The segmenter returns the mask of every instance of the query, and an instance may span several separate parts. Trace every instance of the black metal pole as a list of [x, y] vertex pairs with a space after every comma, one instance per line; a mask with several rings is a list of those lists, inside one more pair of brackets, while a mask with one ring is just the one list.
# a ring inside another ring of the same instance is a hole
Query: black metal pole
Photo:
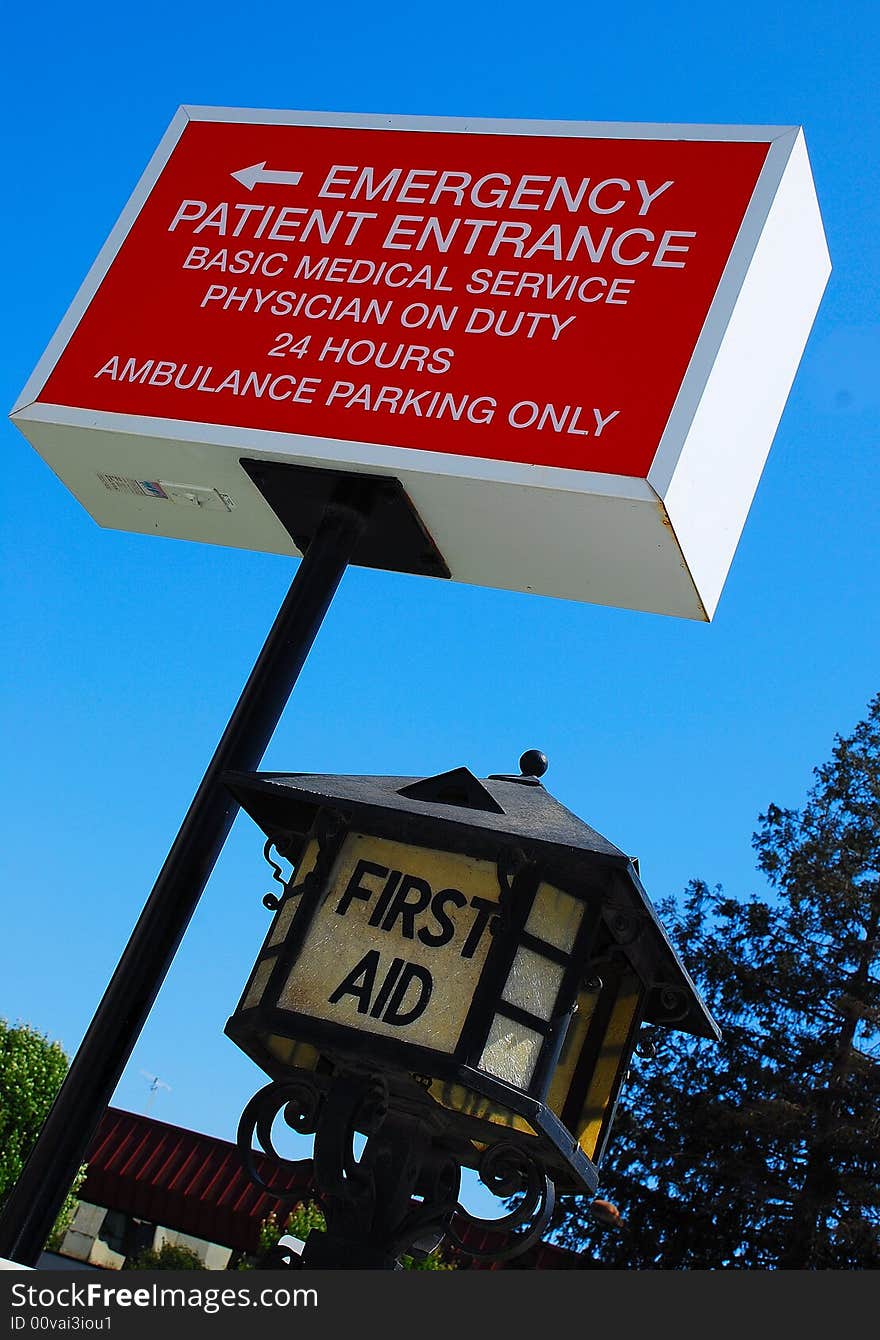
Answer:
[[231, 828], [239, 806], [220, 780], [225, 771], [250, 771], [257, 768], [368, 519], [372, 495], [369, 485], [355, 485], [346, 497], [330, 504], [309, 546], [126, 947], [0, 1219], [0, 1255], [26, 1266], [34, 1266], [142, 1029]]

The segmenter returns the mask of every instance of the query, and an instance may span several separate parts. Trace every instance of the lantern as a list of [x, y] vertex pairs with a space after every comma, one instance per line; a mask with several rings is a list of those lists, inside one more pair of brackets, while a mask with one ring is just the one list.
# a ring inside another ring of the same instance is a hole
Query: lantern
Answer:
[[228, 788], [265, 833], [267, 857], [273, 848], [294, 866], [280, 896], [265, 899], [274, 912], [272, 924], [226, 1032], [275, 1082], [308, 1081], [320, 1105], [339, 1077], [350, 1073], [382, 1077], [384, 1110], [411, 1114], [457, 1164], [484, 1172], [497, 1148], [562, 1191], [592, 1194], [639, 1029], [647, 1022], [717, 1039], [719, 1032], [657, 918], [639, 878], [638, 864], [556, 801], [539, 780], [548, 764], [534, 749], [521, 757], [521, 774], [478, 778], [464, 766], [427, 778], [319, 776], [292, 774], [229, 775]]

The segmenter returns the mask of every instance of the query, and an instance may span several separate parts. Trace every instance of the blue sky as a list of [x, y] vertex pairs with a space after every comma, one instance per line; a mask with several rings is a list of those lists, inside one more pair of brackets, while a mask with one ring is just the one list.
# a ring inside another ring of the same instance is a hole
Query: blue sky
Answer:
[[[699, 876], [743, 899], [760, 886], [749, 838], [768, 802], [797, 807], [838, 731], [849, 732], [878, 686], [876, 454], [880, 419], [878, 10], [871, 3], [626, 6], [449, 3], [441, 10], [408, 6], [158, 3], [146, 9], [97, 3], [19, 7], [8, 17], [4, 101], [2, 400], [10, 409], [179, 104], [429, 115], [804, 126], [834, 268], [713, 622], [706, 624], [380, 572], [350, 569], [262, 764], [272, 770], [425, 775], [464, 764], [478, 775], [513, 770], [524, 748], [541, 747], [551, 760], [545, 783], [559, 800], [641, 861], [643, 880], [655, 901]], [[2, 627], [4, 933], [0, 942], [0, 1016], [29, 1022], [74, 1051], [137, 917], [296, 568], [295, 560], [100, 530], [14, 428], [3, 420]], [[240, 815], [113, 1101], [142, 1112], [150, 1096], [144, 1070], [166, 1081], [150, 1109], [158, 1117], [228, 1138], [262, 1075], [221, 1033], [265, 931], [267, 876], [259, 831]]]

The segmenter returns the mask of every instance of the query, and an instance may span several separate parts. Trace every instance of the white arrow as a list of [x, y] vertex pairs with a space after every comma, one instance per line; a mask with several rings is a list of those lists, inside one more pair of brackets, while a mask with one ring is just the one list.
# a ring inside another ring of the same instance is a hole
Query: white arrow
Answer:
[[286, 185], [294, 186], [300, 182], [303, 173], [296, 171], [278, 171], [266, 170], [266, 160], [232, 173], [231, 176], [239, 182], [249, 191], [258, 183]]

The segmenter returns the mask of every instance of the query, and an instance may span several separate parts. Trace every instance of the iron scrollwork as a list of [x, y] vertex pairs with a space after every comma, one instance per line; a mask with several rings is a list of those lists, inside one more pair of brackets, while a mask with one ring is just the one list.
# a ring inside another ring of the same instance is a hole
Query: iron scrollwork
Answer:
[[[293, 877], [293, 870], [288, 879], [284, 879], [281, 866], [271, 858], [270, 852], [274, 846], [279, 855], [284, 856], [284, 852], [278, 847], [275, 838], [270, 836], [264, 845], [263, 852], [263, 857], [272, 870], [272, 877], [282, 888], [285, 893], [289, 892], [290, 883]], [[262, 899], [263, 904], [268, 910], [273, 912], [277, 911], [280, 905], [280, 900], [278, 896], [268, 891]]]
[[472, 1228], [505, 1235], [507, 1240], [500, 1248], [480, 1248], [466, 1245], [453, 1220], [448, 1231], [451, 1241], [461, 1250], [480, 1259], [503, 1260], [520, 1254], [539, 1241], [550, 1222], [555, 1206], [555, 1185], [537, 1161], [521, 1147], [511, 1142], [503, 1141], [486, 1147], [477, 1170], [482, 1183], [496, 1196], [506, 1198], [522, 1193], [521, 1202], [506, 1216], [489, 1220], [477, 1218], [459, 1205], [457, 1216]]
[[617, 945], [624, 946], [632, 944], [638, 937], [642, 928], [643, 918], [632, 909], [619, 906], [611, 906], [606, 911], [606, 923]]
[[[282, 869], [270, 855], [272, 846], [283, 859], [290, 859], [289, 850], [296, 845], [293, 835], [270, 835], [263, 847], [263, 856], [273, 872], [272, 878], [281, 885], [286, 895], [293, 896], [300, 895], [317, 885], [322, 886], [326, 881], [337, 852], [339, 839], [344, 835], [347, 825], [346, 816], [337, 810], [326, 808], [318, 813], [313, 830], [313, 835], [318, 847], [318, 855], [313, 869], [297, 884], [293, 883], [297, 870], [293, 869], [287, 879], [283, 878]], [[264, 906], [273, 913], [280, 907], [281, 899], [273, 893], [267, 893], [262, 900]]]
[[679, 1022], [687, 1016], [690, 1002], [687, 993], [681, 988], [667, 984], [661, 984], [655, 987], [654, 996], [655, 1005], [653, 1018], [654, 1022], [669, 1025]]
[[[393, 1262], [406, 1252], [426, 1255], [446, 1238], [464, 1254], [486, 1260], [511, 1258], [538, 1242], [551, 1219], [555, 1200], [554, 1185], [538, 1162], [512, 1141], [503, 1141], [484, 1150], [477, 1171], [487, 1188], [500, 1198], [522, 1197], [515, 1210], [496, 1220], [482, 1220], [472, 1215], [459, 1203], [461, 1165], [437, 1132], [430, 1113], [394, 1109], [385, 1077], [373, 1073], [343, 1072], [336, 1075], [326, 1090], [305, 1075], [269, 1084], [250, 1100], [239, 1123], [238, 1146], [248, 1176], [263, 1190], [285, 1202], [302, 1200], [303, 1189], [278, 1193], [257, 1173], [251, 1144], [255, 1135], [266, 1154], [278, 1158], [272, 1142], [272, 1126], [281, 1112], [287, 1125], [298, 1133], [314, 1135], [313, 1158], [295, 1162], [313, 1184], [313, 1193], [325, 1216], [327, 1232], [321, 1236], [322, 1265], [336, 1243], [340, 1265], [355, 1246], [362, 1246]], [[466, 1228], [502, 1235], [501, 1245], [493, 1248], [466, 1242], [462, 1235]], [[356, 1153], [357, 1136], [365, 1138], [359, 1157]], [[309, 1265], [308, 1245], [302, 1263]]]
[[[265, 1154], [276, 1160], [281, 1159], [272, 1142], [272, 1131], [276, 1118], [283, 1112], [284, 1121], [290, 1129], [301, 1135], [315, 1134], [318, 1124], [324, 1095], [318, 1085], [302, 1076], [269, 1084], [257, 1092], [247, 1104], [240, 1119], [237, 1134], [237, 1146], [247, 1175], [260, 1189], [285, 1202], [295, 1202], [302, 1199], [302, 1189], [286, 1192], [278, 1191], [262, 1179], [254, 1163], [253, 1139], [255, 1134]], [[312, 1159], [293, 1160], [293, 1167], [308, 1177], [312, 1176]]]

